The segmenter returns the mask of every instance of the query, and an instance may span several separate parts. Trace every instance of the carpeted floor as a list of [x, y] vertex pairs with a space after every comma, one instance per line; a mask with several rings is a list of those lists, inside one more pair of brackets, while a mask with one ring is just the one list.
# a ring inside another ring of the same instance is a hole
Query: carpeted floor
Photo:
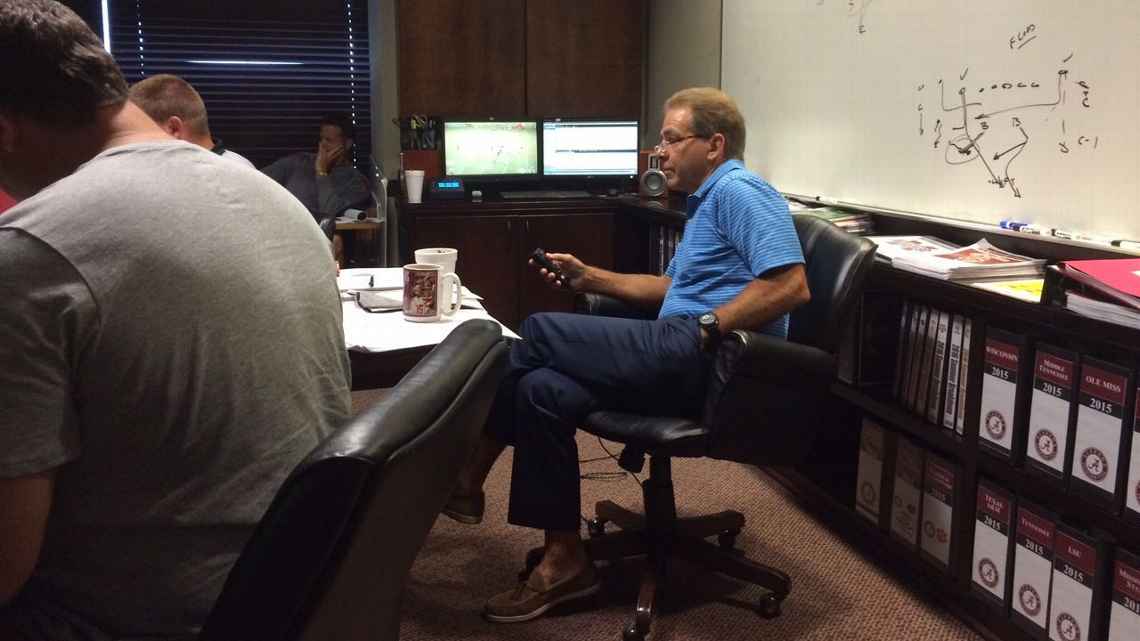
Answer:
[[[798, 639], [807, 640], [904, 639], [908, 641], [980, 638], [951, 615], [926, 603], [874, 566], [789, 500], [769, 479], [744, 466], [705, 459], [675, 461], [673, 474], [679, 514], [704, 513], [730, 508], [744, 512], [748, 524], [737, 542], [751, 557], [784, 570], [793, 577], [793, 589], [778, 619], [763, 620], [748, 606], [763, 592], [711, 573], [697, 573], [690, 567], [677, 566], [665, 610], [657, 619], [650, 638], [657, 641], [674, 640]], [[559, 640], [619, 639], [636, 597], [639, 568], [626, 565], [604, 570], [605, 590], [596, 598], [580, 605], [567, 604], [534, 622], [507, 625], [486, 623], [479, 614], [485, 598], [514, 584], [526, 550], [541, 543], [541, 533], [505, 524], [510, 463], [509, 451], [494, 468], [486, 486], [488, 503], [483, 524], [465, 527], [442, 516], [437, 522], [411, 572], [405, 599], [401, 636], [404, 641], [455, 639]], [[583, 464], [583, 473], [595, 473], [602, 478], [582, 480], [583, 505], [589, 517], [595, 501], [607, 498], [640, 509], [640, 488], [630, 476], [608, 478], [621, 471], [611, 459]], [[595, 437], [579, 433], [580, 460], [606, 456]]]

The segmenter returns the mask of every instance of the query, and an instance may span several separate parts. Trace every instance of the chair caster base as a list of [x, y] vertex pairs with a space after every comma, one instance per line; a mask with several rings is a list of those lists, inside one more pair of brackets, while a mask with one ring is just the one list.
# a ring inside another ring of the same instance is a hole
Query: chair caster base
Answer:
[[782, 597], [778, 597], [774, 595], [770, 595], [765, 597], [757, 604], [756, 609], [757, 613], [764, 619], [773, 619], [781, 615], [781, 611]]
[[640, 630], [637, 625], [636, 621], [632, 621], [626, 625], [622, 632], [622, 641], [644, 641], [648, 633], [648, 630]]

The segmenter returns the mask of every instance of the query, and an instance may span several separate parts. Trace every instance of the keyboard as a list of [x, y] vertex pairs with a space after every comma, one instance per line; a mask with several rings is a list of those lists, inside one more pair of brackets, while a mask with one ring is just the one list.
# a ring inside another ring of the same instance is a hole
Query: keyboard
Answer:
[[535, 200], [548, 199], [561, 199], [588, 198], [592, 197], [588, 191], [580, 190], [530, 190], [526, 191], [507, 191], [501, 192], [501, 196], [505, 199], [510, 200], [531, 199]]

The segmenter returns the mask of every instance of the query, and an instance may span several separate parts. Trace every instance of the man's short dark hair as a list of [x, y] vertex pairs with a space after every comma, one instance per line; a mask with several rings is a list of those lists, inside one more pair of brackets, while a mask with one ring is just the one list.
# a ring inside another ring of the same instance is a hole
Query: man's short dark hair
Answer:
[[130, 99], [160, 125], [164, 124], [168, 119], [175, 116], [181, 119], [190, 132], [194, 135], [209, 136], [210, 132], [206, 108], [200, 95], [190, 83], [177, 76], [169, 74], [158, 74], [144, 79], [131, 85], [129, 92]]
[[329, 125], [335, 126], [339, 128], [346, 139], [354, 139], [354, 127], [351, 116], [347, 113], [343, 112], [332, 112], [324, 115], [320, 122], [320, 126]]
[[91, 123], [98, 108], [122, 103], [127, 98], [127, 85], [116, 63], [84, 21], [70, 9], [53, 0], [0, 0], [0, 60], [4, 61], [0, 68], [0, 110], [53, 125], [76, 126]]

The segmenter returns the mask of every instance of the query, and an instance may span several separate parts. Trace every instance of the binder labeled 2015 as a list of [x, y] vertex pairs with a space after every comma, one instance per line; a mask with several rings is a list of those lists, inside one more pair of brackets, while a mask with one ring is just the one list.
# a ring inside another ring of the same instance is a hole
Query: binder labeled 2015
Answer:
[[891, 506], [890, 532], [893, 537], [912, 548], [917, 547], [921, 512], [922, 480], [924, 451], [906, 438], [899, 437], [897, 441], [893, 495]]
[[1131, 394], [1130, 372], [1117, 365], [1087, 357], [1082, 359], [1079, 389], [1079, 404], [1075, 430], [1071, 485], [1075, 492], [1110, 509], [1118, 508], [1119, 489], [1124, 481], [1124, 468], [1119, 464], [1131, 430], [1126, 429], [1125, 419]]
[[1015, 537], [1013, 576], [1011, 591], [1011, 615], [1014, 623], [1038, 639], [1048, 638], [1049, 617], [1048, 613], [1051, 591], [1056, 519], [1052, 514], [1034, 505], [1022, 501], [1018, 504]]
[[1128, 479], [1125, 486], [1126, 502], [1125, 517], [1135, 523], [1140, 523], [1140, 387], [1138, 387], [1134, 407], [1134, 418]]
[[856, 511], [877, 526], [880, 520], [882, 498], [886, 437], [886, 431], [873, 420], [863, 417], [858, 464], [856, 498]]
[[1025, 461], [1027, 469], [1057, 482], [1063, 481], [1071, 462], [1072, 427], [1076, 414], [1074, 399], [1076, 395], [1077, 372], [1076, 353], [1040, 342], [1036, 347], [1034, 362], [1034, 374], [1029, 413], [1029, 424]]
[[933, 454], [927, 453], [924, 472], [921, 537], [921, 555], [948, 570], [955, 542], [953, 537], [954, 507], [957, 485], [957, 470], [953, 464]]
[[1108, 641], [1134, 641], [1140, 638], [1140, 557], [1118, 548], [1113, 569], [1112, 603], [1109, 619]]
[[1013, 453], [1019, 450], [1019, 442], [1022, 398], [1027, 387], [1024, 383], [1025, 375], [1022, 371], [1027, 363], [1025, 338], [991, 327], [986, 329], [981, 403], [979, 417], [979, 443], [987, 450], [1007, 459], [1013, 458]]
[[1093, 539], [1065, 526], [1059, 526], [1056, 533], [1051, 596], [1049, 612], [1049, 638], [1053, 641], [1082, 641], [1102, 638], [1103, 608], [1102, 580], [1105, 555]]
[[1008, 571], [1012, 541], [1011, 528], [1014, 510], [1012, 495], [989, 482], [980, 481], [978, 485], [974, 534], [971, 589], [985, 597], [988, 602], [999, 607], [1004, 615], [1008, 600], [1010, 575]]

